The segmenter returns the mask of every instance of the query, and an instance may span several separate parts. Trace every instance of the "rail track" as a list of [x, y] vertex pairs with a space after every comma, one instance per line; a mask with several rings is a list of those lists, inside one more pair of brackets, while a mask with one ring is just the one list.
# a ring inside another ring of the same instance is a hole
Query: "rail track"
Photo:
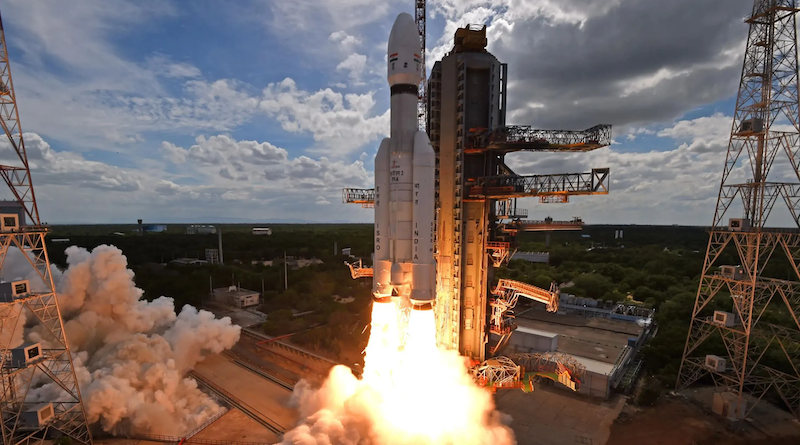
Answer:
[[291, 392], [294, 390], [294, 386], [273, 375], [269, 374], [256, 366], [243, 360], [239, 359], [237, 355], [229, 351], [225, 351], [221, 354], [235, 363], [235, 364], [248, 370], [266, 379]]
[[[252, 329], [242, 328], [242, 334], [252, 339], [257, 340], [256, 345], [266, 351], [292, 363], [300, 367], [318, 374], [327, 375], [331, 367], [342, 364], [285, 342], [278, 339], [281, 337], [270, 337]], [[360, 376], [360, 370], [350, 368], [356, 376]], [[304, 362], [298, 358], [306, 359]]]
[[296, 346], [284, 342], [247, 328], [243, 328], [241, 333], [247, 336], [259, 340], [259, 343], [263, 341], [287, 351], [306, 358], [332, 365], [339, 365], [340, 363], [305, 350]]
[[285, 427], [261, 413], [256, 409], [206, 378], [194, 371], [189, 371], [188, 375], [195, 379], [201, 385], [207, 388], [207, 389], [223, 399], [229, 405], [236, 408], [249, 417], [280, 437], [282, 437], [286, 429]]

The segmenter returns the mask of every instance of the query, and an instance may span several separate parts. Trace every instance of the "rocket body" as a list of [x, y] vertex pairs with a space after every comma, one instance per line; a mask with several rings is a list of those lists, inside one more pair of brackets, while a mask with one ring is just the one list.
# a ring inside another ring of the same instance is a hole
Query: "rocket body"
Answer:
[[433, 258], [435, 154], [426, 133], [417, 129], [417, 111], [420, 55], [419, 35], [414, 19], [404, 12], [397, 17], [389, 37], [387, 66], [389, 83], [391, 88], [391, 135], [382, 141], [375, 159], [375, 251], [373, 282], [373, 294], [376, 301], [387, 302], [393, 297], [410, 300], [413, 309], [430, 309], [434, 298], [435, 267]]

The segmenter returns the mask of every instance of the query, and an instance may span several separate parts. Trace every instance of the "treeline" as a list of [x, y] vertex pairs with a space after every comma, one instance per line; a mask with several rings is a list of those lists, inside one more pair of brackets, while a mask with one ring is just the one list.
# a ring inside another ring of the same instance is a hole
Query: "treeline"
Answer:
[[[346, 258], [334, 253], [334, 242], [338, 249], [350, 247], [353, 254], [364, 258], [367, 265], [372, 247], [372, 225], [339, 224], [335, 225], [267, 225], [274, 231], [272, 236], [252, 236], [252, 225], [222, 225], [225, 265], [183, 266], [168, 264], [171, 259], [181, 257], [203, 257], [204, 249], [218, 247], [217, 235], [185, 235], [185, 226], [170, 225], [166, 233], [118, 236], [110, 235], [114, 231], [132, 230], [136, 226], [56, 226], [47, 241], [51, 261], [65, 267], [64, 249], [71, 244], [91, 249], [100, 244], [113, 244], [123, 251], [136, 275], [136, 282], [149, 300], [164, 294], [175, 298], [177, 305], [201, 305], [209, 296], [210, 287], [222, 287], [234, 284], [264, 293], [264, 303], [260, 309], [270, 315], [263, 331], [271, 335], [294, 333], [293, 341], [307, 347], [337, 355], [343, 360], [358, 357], [366, 341], [371, 283], [369, 279], [353, 280], [343, 262]], [[664, 387], [674, 387], [708, 242], [708, 232], [702, 227], [653, 226], [586, 226], [582, 232], [552, 232], [549, 247], [545, 246], [545, 233], [521, 233], [519, 238], [521, 251], [546, 251], [550, 253], [550, 264], [533, 264], [517, 260], [496, 271], [496, 278], [509, 278], [548, 288], [552, 281], [570, 284], [562, 290], [579, 296], [617, 302], [627, 299], [655, 309], [658, 333], [643, 350], [646, 372]], [[288, 271], [288, 289], [282, 264], [267, 266], [250, 262], [283, 258], [284, 252], [291, 256], [322, 259], [324, 263]], [[778, 249], [763, 275], [783, 279], [791, 277], [793, 268]], [[762, 315], [762, 321], [785, 323], [792, 316], [777, 303]], [[772, 347], [761, 361], [777, 369], [788, 369], [779, 352]], [[723, 292], [707, 310], [732, 310], [731, 300]], [[736, 252], [732, 246], [722, 252], [718, 264], [738, 264]], [[707, 344], [696, 354], [725, 350], [718, 340]], [[356, 298], [351, 304], [337, 304], [332, 295]], [[53, 243], [52, 238], [70, 238], [70, 243]], [[624, 231], [622, 239], [614, 239], [618, 230]]]

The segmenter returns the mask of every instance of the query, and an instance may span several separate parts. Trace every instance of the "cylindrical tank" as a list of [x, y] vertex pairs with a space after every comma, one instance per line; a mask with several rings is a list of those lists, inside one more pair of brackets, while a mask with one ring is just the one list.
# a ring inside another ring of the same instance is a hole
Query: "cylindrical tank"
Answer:
[[412, 268], [412, 292], [410, 296], [413, 304], [428, 303], [433, 300], [435, 284], [434, 280], [435, 274], [433, 260], [433, 249], [435, 225], [434, 221], [435, 213], [434, 192], [435, 182], [435, 153], [425, 132], [419, 130], [414, 136], [413, 177]]
[[391, 264], [391, 252], [389, 238], [390, 216], [390, 177], [389, 168], [390, 138], [383, 138], [375, 158], [375, 191], [374, 212], [375, 216], [374, 235], [375, 252], [373, 263], [373, 296], [377, 299], [390, 297], [392, 293], [390, 282]]

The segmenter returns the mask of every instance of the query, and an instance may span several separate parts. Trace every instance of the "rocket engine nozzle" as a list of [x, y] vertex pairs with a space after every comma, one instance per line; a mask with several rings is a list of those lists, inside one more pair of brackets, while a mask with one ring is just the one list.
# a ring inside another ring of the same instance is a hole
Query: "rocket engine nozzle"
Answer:
[[417, 311], [425, 311], [432, 310], [433, 308], [432, 302], [428, 301], [429, 302], [413, 302], [412, 300], [412, 310]]

